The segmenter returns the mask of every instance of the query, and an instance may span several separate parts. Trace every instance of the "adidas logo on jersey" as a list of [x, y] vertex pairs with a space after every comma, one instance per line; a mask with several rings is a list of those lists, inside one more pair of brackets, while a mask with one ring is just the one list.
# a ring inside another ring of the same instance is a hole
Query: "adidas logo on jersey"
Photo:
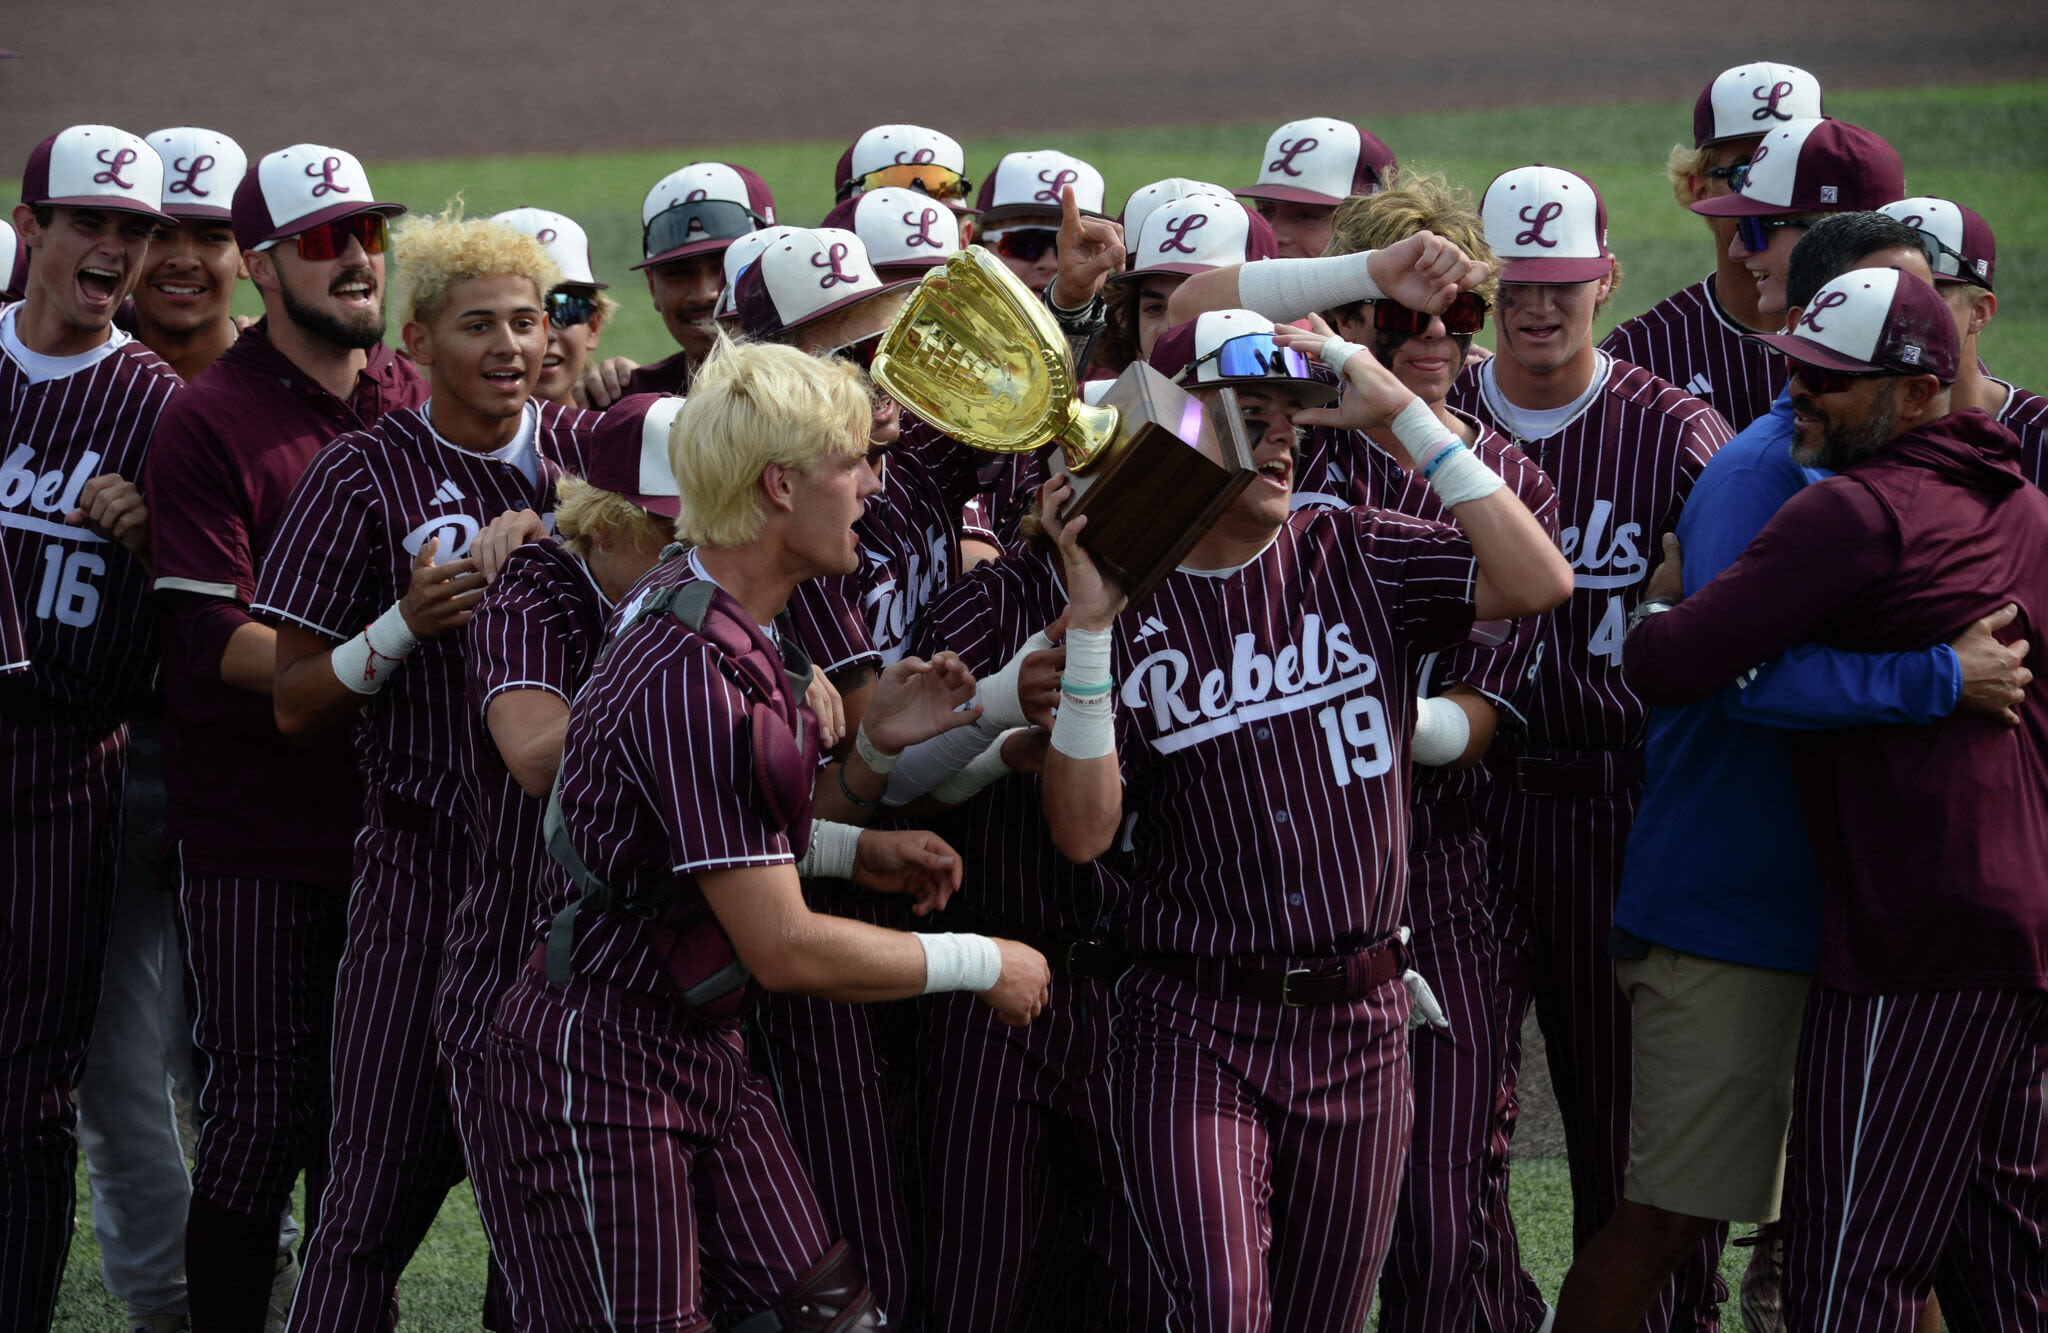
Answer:
[[436, 504], [453, 504], [465, 501], [468, 497], [450, 479], [444, 479], [436, 489], [433, 499]]
[[1705, 373], [1697, 373], [1684, 385], [1686, 392], [1696, 397], [1704, 397], [1713, 391], [1713, 383]]
[[1138, 640], [1142, 640], [1153, 635], [1166, 632], [1167, 628], [1164, 622], [1155, 616], [1146, 616], [1142, 622], [1135, 636]]

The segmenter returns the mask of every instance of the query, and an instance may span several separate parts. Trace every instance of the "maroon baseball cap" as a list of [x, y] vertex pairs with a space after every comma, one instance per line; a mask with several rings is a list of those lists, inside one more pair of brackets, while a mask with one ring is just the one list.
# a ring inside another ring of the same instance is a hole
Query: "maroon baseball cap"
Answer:
[[754, 171], [730, 162], [695, 162], [659, 180], [643, 200], [643, 261], [632, 266], [637, 271], [698, 254], [724, 251], [739, 236], [776, 224], [774, 198], [765, 181]]
[[1934, 288], [1914, 275], [1888, 268], [1850, 271], [1824, 285], [1802, 311], [1799, 322], [1782, 334], [1753, 335], [1799, 362], [1854, 374], [1933, 374], [1943, 385], [1953, 383], [1961, 351], [1952, 314]]
[[1921, 232], [1930, 250], [1930, 262], [1937, 286], [1945, 282], [1974, 284], [1991, 292], [1995, 258], [1995, 239], [1987, 221], [1972, 209], [1948, 200], [1930, 196], [1918, 196], [1891, 203], [1878, 210]]
[[1566, 169], [1537, 164], [1505, 171], [1491, 182], [1482, 198], [1480, 210], [1488, 245], [1503, 262], [1500, 281], [1521, 284], [1571, 284], [1596, 281], [1612, 272], [1614, 261], [1607, 247], [1607, 218], [1602, 197], [1589, 179]]
[[680, 512], [679, 488], [670, 462], [670, 429], [685, 400], [680, 396], [648, 393], [628, 396], [615, 403], [600, 417], [588, 447], [584, 479], [594, 487], [617, 494], [653, 515], [673, 520]]
[[1816, 211], [1872, 211], [1905, 196], [1903, 164], [1896, 150], [1877, 133], [1839, 120], [1810, 118], [1789, 122], [1769, 131], [1746, 165], [1731, 179], [1732, 193], [1690, 204], [1691, 211], [1708, 216], [1777, 216]]
[[79, 125], [68, 128], [42, 141], [31, 153], [21, 181], [21, 203], [32, 206], [60, 206], [139, 213], [154, 218], [169, 219], [161, 206], [164, 164], [154, 149], [140, 137], [108, 125]]
[[1237, 385], [1285, 388], [1301, 406], [1323, 406], [1334, 400], [1342, 390], [1338, 384], [1312, 377], [1306, 356], [1280, 346], [1273, 338], [1276, 327], [1272, 321], [1250, 310], [1233, 309], [1207, 312], [1163, 332], [1156, 341], [1148, 364], [1185, 388]]
[[246, 252], [352, 214], [369, 211], [395, 216], [406, 211], [402, 204], [375, 200], [361, 162], [346, 151], [315, 144], [299, 144], [266, 155], [246, 172], [233, 197], [233, 221], [237, 242]]
[[798, 229], [770, 244], [735, 282], [735, 303], [742, 330], [749, 338], [772, 339], [887, 291], [912, 285], [912, 280], [886, 283], [875, 273], [861, 239], [849, 230]]
[[1762, 136], [1780, 124], [1797, 119], [1824, 117], [1819, 81], [1805, 70], [1786, 64], [1758, 61], [1726, 69], [1701, 91], [1694, 110], [1695, 148], [1702, 148], [1731, 140]]
[[1332, 208], [1351, 195], [1371, 194], [1390, 184], [1397, 165], [1394, 154], [1383, 141], [1360, 126], [1329, 118], [1313, 117], [1284, 124], [1269, 137], [1255, 184], [1236, 193], [1254, 198]]

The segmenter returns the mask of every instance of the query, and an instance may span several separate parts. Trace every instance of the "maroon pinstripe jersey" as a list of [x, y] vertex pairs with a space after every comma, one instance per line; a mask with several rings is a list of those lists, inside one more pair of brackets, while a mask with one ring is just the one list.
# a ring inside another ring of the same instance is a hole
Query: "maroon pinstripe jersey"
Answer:
[[411, 364], [378, 345], [346, 402], [310, 378], [268, 340], [266, 322], [257, 323], [175, 397], [157, 425], [147, 477], [155, 587], [166, 616], [164, 757], [168, 800], [165, 838], [177, 842], [183, 867], [194, 874], [344, 884], [350, 880], [353, 841], [361, 822], [361, 780], [347, 733], [289, 742], [278, 732], [270, 696], [223, 683], [219, 670], [227, 641], [246, 622], [257, 579], [297, 482], [318, 451], [337, 436], [424, 401], [427, 387]]
[[[761, 814], [766, 804], [754, 774], [747, 699], [719, 667], [717, 649], [667, 614], [624, 628], [576, 697], [564, 745], [560, 790], [563, 815], [571, 838], [594, 872], [630, 898], [698, 872], [793, 862], [791, 842]], [[579, 915], [572, 966], [577, 978], [670, 998], [675, 988], [643, 938], [647, 920], [628, 911]], [[668, 559], [636, 587], [639, 594], [699, 579], [693, 559]], [[545, 919], [576, 899], [579, 892], [559, 869], [549, 869], [539, 915]], [[637, 599], [629, 596], [616, 615], [628, 617]]]
[[1642, 746], [1648, 709], [1622, 679], [1621, 656], [1627, 617], [1698, 475], [1711, 455], [1731, 437], [1726, 424], [1712, 408], [1641, 369], [1602, 355], [1594, 378], [1605, 385], [1584, 410], [1553, 435], [1536, 441], [1516, 440], [1495, 411], [1490, 361], [1460, 377], [1452, 393], [1452, 404], [1502, 432], [1541, 467], [1556, 486], [1561, 549], [1575, 572], [1576, 590], [1569, 601], [1546, 617], [1527, 706], [1522, 709], [1530, 742], [1543, 747], [1616, 750]]
[[866, 660], [881, 666], [903, 658], [920, 613], [957, 578], [963, 508], [976, 492], [985, 458], [905, 413], [900, 441], [887, 452], [883, 491], [869, 501], [855, 528], [860, 540], [861, 568], [854, 574], [810, 580], [800, 586], [789, 604], [799, 640], [813, 661], [829, 673]]
[[8, 351], [0, 354], [0, 528], [22, 642], [30, 666], [8, 676], [9, 711], [21, 719], [58, 712], [95, 726], [118, 724], [155, 681], [159, 644], [153, 617], [144, 614], [149, 578], [144, 565], [119, 544], [63, 522], [89, 479], [112, 472], [139, 484], [157, 416], [181, 385], [173, 370], [140, 343], [115, 330], [106, 345], [85, 357], [66, 359], [78, 368], [39, 381], [13, 353], [15, 306], [2, 317]]
[[[1401, 465], [1362, 432], [1312, 430], [1296, 471], [1295, 509], [1360, 505], [1384, 508], [1434, 522], [1453, 522], [1426, 480]], [[1526, 691], [1526, 677], [1542, 633], [1544, 617], [1526, 617], [1510, 622], [1492, 622], [1475, 628], [1475, 638], [1424, 658], [1421, 693], [1433, 696], [1454, 683], [1464, 683], [1489, 696], [1506, 710], [1502, 722], [1512, 726]], [[1500, 433], [1466, 413], [1459, 413], [1477, 432], [1476, 454], [1505, 481], [1555, 540], [1558, 530], [1556, 490], [1545, 473]], [[1490, 778], [1482, 764], [1462, 769], [1419, 767], [1414, 775], [1417, 812], [1442, 799], [1476, 796]], [[1419, 838], [1429, 830], [1418, 827]]]
[[638, 367], [629, 377], [621, 399], [643, 393], [679, 395], [688, 393], [689, 377], [687, 353], [679, 351], [663, 360]]
[[538, 902], [552, 868], [542, 829], [547, 800], [528, 795], [506, 765], [484, 721], [491, 700], [507, 690], [541, 690], [571, 703], [605, 641], [605, 622], [611, 607], [584, 562], [551, 538], [516, 549], [478, 605], [466, 630], [467, 703], [471, 725], [464, 797], [471, 837], [470, 879], [452, 916], [443, 957], [437, 1020], [441, 1040], [461, 1048], [481, 1050], [497, 996], [542, 933]]
[[1783, 355], [1748, 336], [1752, 332], [1727, 313], [1715, 294], [1716, 274], [1678, 292], [1639, 316], [1619, 324], [1599, 346], [1618, 360], [1641, 368], [1711, 405], [1736, 432], [1766, 412], [1787, 378]]
[[[600, 418], [594, 414], [547, 404], [529, 405], [527, 416], [540, 477], [532, 483], [513, 464], [447, 443], [428, 426], [426, 406], [390, 413], [369, 429], [339, 437], [318, 454], [299, 480], [258, 580], [252, 612], [297, 624], [337, 641], [349, 639], [401, 597], [409, 587], [411, 562], [428, 539], [439, 538], [436, 560], [462, 558], [480, 528], [510, 509], [552, 510], [554, 477], [564, 470], [581, 473], [587, 437]], [[367, 784], [447, 813], [459, 809], [468, 715], [462, 704], [464, 637], [455, 633], [424, 641], [365, 707], [358, 739]]]
[[8, 564], [5, 544], [0, 544], [0, 675], [23, 671], [28, 667], [27, 649], [14, 597], [11, 570]]
[[[1056, 849], [1043, 815], [1040, 780], [1031, 774], [1010, 774], [961, 805], [971, 852], [962, 898], [975, 911], [988, 914], [1025, 931], [1091, 933], [1105, 928], [1116, 906], [1121, 882], [1101, 860], [1077, 867]], [[1048, 627], [1066, 607], [1065, 589], [1047, 556], [1024, 548], [980, 566], [940, 597], [921, 620], [912, 649], [924, 658], [944, 648], [955, 652], [978, 677], [998, 671], [1033, 634]]]
[[2048, 398], [2008, 383], [2009, 394], [1995, 418], [2016, 436], [2020, 444], [2019, 466], [2022, 472], [2037, 488], [2048, 489]]
[[1125, 813], [1135, 816], [1127, 939], [1136, 948], [1193, 954], [1324, 954], [1389, 934], [1404, 920], [1411, 778], [1407, 754], [1422, 656], [1460, 640], [1471, 630], [1473, 561], [1469, 544], [1457, 530], [1373, 508], [1296, 514], [1255, 560], [1230, 572], [1175, 571], [1142, 608], [1126, 611], [1117, 621], [1118, 743], [1126, 783]]

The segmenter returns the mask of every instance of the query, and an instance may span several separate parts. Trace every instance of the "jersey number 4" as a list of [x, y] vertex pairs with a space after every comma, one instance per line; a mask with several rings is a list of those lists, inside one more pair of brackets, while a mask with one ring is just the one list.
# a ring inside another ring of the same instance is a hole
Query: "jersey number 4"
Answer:
[[106, 572], [107, 566], [101, 557], [88, 551], [74, 550], [53, 543], [45, 547], [43, 575], [38, 592], [35, 613], [41, 619], [55, 619], [61, 624], [81, 628], [92, 624], [99, 608], [101, 591], [89, 580]]

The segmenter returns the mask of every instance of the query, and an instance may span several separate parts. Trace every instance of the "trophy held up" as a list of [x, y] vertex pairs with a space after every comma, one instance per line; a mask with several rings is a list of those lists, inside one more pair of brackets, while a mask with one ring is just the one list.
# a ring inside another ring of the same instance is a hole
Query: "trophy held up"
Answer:
[[1126, 369], [1096, 407], [1083, 402], [1065, 353], [1066, 340], [1044, 305], [997, 259], [979, 246], [962, 251], [928, 274], [880, 341], [870, 371], [878, 387], [963, 444], [994, 453], [1026, 453], [1054, 441], [1061, 447], [1054, 466], [1071, 474], [1076, 493], [1065, 515], [1089, 518], [1080, 541], [1126, 592], [1131, 606], [1140, 605], [1254, 478], [1253, 447], [1246, 437], [1233, 390], [1221, 387], [1207, 405], [1141, 361]]

